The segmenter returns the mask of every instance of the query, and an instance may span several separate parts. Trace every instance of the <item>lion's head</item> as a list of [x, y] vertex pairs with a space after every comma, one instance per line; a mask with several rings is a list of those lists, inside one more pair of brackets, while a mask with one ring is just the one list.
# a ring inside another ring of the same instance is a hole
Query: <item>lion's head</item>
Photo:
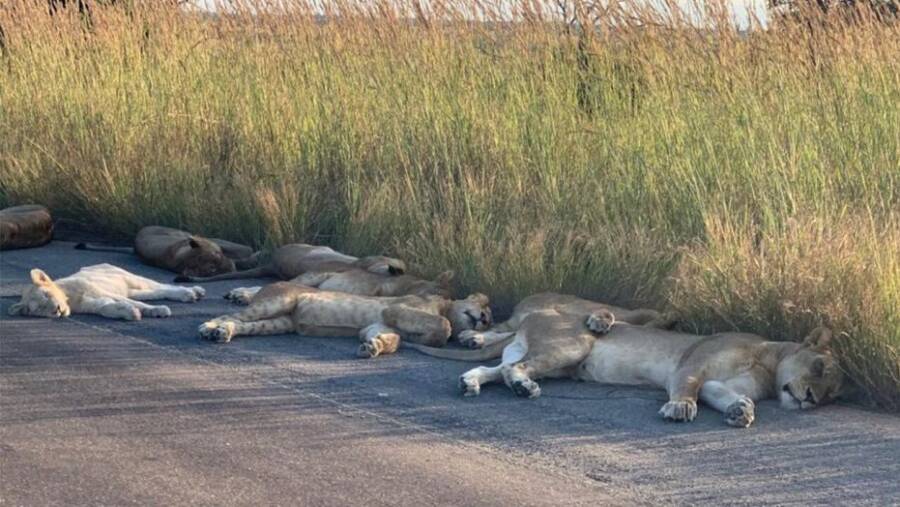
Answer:
[[776, 387], [779, 391], [779, 397], [782, 407], [788, 409], [810, 409], [833, 401], [839, 394], [843, 385], [843, 375], [831, 353], [829, 344], [833, 333], [823, 326], [812, 331], [800, 348], [786, 356], [779, 362], [776, 373]]
[[405, 263], [401, 260], [394, 258], [383, 256], [370, 256], [361, 258], [354, 263], [356, 267], [363, 269], [370, 272], [385, 275], [403, 275], [407, 269]]
[[60, 289], [44, 271], [36, 268], [31, 270], [32, 285], [25, 288], [20, 301], [14, 304], [9, 310], [9, 315], [18, 315], [53, 318], [68, 317], [71, 313], [66, 294]]
[[451, 304], [450, 310], [446, 316], [451, 323], [453, 336], [455, 336], [464, 331], [469, 330], [481, 331], [489, 328], [492, 324], [492, 314], [489, 304], [489, 299], [486, 295], [479, 293], [475, 293], [462, 300], [454, 300]]
[[233, 272], [236, 270], [234, 262], [226, 256], [218, 245], [205, 239], [196, 237], [192, 237], [187, 241], [190, 248], [184, 256], [180, 265], [180, 274], [189, 277], [206, 277], [220, 274]]

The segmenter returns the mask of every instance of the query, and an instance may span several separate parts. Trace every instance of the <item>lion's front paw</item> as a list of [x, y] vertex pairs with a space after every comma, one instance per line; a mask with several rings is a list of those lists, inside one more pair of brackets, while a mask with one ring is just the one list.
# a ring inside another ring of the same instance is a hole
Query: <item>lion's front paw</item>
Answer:
[[194, 286], [190, 289], [195, 293], [196, 297], [196, 300], [200, 300], [206, 296], [206, 291], [203, 287], [199, 286]]
[[458, 380], [458, 385], [460, 390], [464, 396], [478, 396], [480, 393], [480, 384], [477, 378], [469, 372], [467, 372], [460, 376]]
[[473, 330], [466, 330], [459, 333], [457, 339], [462, 346], [472, 349], [479, 349], [483, 347], [485, 343], [485, 338], [483, 333]]
[[249, 305], [252, 298], [252, 294], [244, 288], [237, 288], [232, 290], [225, 294], [224, 298], [230, 301], [235, 304], [244, 305]]
[[605, 310], [600, 310], [602, 311], [595, 312], [589, 315], [586, 320], [586, 325], [591, 332], [600, 335], [604, 335], [609, 332], [615, 322], [615, 318], [612, 312]]
[[746, 397], [742, 397], [727, 407], [724, 413], [725, 422], [729, 425], [744, 428], [749, 427], [753, 422], [755, 418], [755, 405], [751, 398]]
[[154, 306], [141, 310], [141, 314], [145, 317], [160, 318], [166, 318], [171, 316], [171, 311], [169, 307], [161, 305], [162, 306]]
[[530, 398], [531, 399], [539, 397], [541, 393], [541, 390], [538, 384], [534, 381], [530, 379], [524, 379], [520, 380], [516, 380], [512, 382], [511, 387], [514, 392], [517, 396]]
[[659, 410], [659, 414], [663, 416], [665, 419], [680, 422], [693, 421], [697, 414], [697, 405], [695, 400], [683, 400], [681, 401], [669, 401]]
[[400, 341], [400, 336], [395, 333], [380, 333], [372, 337], [365, 337], [358, 350], [357, 355], [363, 358], [373, 358], [385, 354], [390, 354], [396, 352], [399, 347]]
[[199, 336], [203, 339], [219, 343], [226, 343], [230, 342], [234, 334], [234, 323], [226, 321], [224, 322], [209, 321], [202, 324], [198, 330]]

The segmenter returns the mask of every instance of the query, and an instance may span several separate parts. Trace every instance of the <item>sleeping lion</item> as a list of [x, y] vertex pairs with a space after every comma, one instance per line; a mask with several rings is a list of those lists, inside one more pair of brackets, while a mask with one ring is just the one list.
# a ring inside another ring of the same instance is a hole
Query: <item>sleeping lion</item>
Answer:
[[165, 299], [183, 302], [194, 302], [206, 295], [202, 287], [186, 287], [164, 284], [134, 274], [110, 264], [100, 264], [81, 268], [77, 273], [53, 281], [43, 270], [35, 268], [30, 273], [32, 284], [24, 289], [20, 301], [10, 307], [9, 314], [15, 315], [54, 318], [67, 317], [73, 313], [96, 314], [112, 319], [139, 320], [143, 317], [169, 317], [172, 311], [166, 306], [145, 304], [145, 300]]
[[431, 348], [413, 344], [405, 344], [431, 356], [474, 361], [502, 357], [502, 362], [494, 367], [478, 367], [463, 373], [458, 383], [466, 396], [478, 395], [483, 384], [501, 380], [520, 396], [535, 397], [541, 395], [536, 380], [543, 378], [572, 378], [612, 384], [655, 386], [667, 390], [670, 399], [658, 412], [667, 420], [692, 421], [697, 413], [697, 402], [701, 401], [724, 414], [724, 421], [731, 426], [749, 427], [755, 419], [755, 401], [776, 397], [785, 409], [812, 409], [834, 400], [841, 392], [843, 376], [830, 351], [831, 331], [823, 327], [814, 329], [802, 343], [768, 341], [757, 335], [733, 332], [704, 336], [618, 322], [607, 312], [595, 312], [587, 316], [561, 312], [551, 308], [533, 312], [520, 321], [514, 332], [482, 350], [464, 351]]
[[262, 288], [245, 310], [211, 320], [202, 324], [198, 330], [201, 338], [218, 342], [230, 342], [235, 336], [281, 334], [295, 332], [302, 335], [319, 336], [348, 336], [359, 335], [362, 342], [358, 354], [364, 357], [374, 357], [396, 351], [401, 339], [435, 347], [443, 346], [450, 337], [469, 330], [482, 330], [491, 325], [492, 316], [487, 295], [474, 294], [460, 301], [432, 295], [427, 296], [375, 297], [327, 291], [288, 282], [279, 282]]

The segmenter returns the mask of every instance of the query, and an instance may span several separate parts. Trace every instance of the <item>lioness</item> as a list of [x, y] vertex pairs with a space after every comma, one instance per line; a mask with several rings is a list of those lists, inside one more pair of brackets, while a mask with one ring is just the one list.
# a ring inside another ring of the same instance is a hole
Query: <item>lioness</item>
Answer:
[[487, 295], [474, 294], [462, 300], [451, 300], [437, 296], [373, 297], [326, 291], [287, 282], [279, 282], [262, 288], [248, 308], [237, 313], [220, 317], [204, 323], [198, 330], [201, 338], [219, 342], [229, 342], [234, 336], [280, 334], [294, 331], [301, 335], [324, 336], [345, 336], [359, 334], [362, 343], [358, 353], [366, 358], [395, 352], [401, 339], [435, 347], [444, 345], [450, 337], [466, 330], [479, 330], [487, 328], [493, 322]]
[[101, 264], [83, 268], [74, 274], [54, 281], [41, 269], [32, 269], [30, 273], [32, 284], [24, 290], [20, 301], [10, 307], [9, 314], [16, 315], [55, 318], [67, 317], [72, 313], [95, 314], [114, 319], [139, 320], [143, 317], [169, 317], [172, 311], [166, 306], [147, 305], [143, 300], [165, 299], [184, 302], [194, 302], [206, 295], [202, 287], [185, 287], [163, 284], [133, 274], [110, 264]]
[[[308, 272], [293, 278], [289, 282], [328, 291], [339, 292], [367, 296], [389, 297], [407, 295], [416, 295], [420, 296], [435, 295], [447, 298], [452, 298], [450, 284], [454, 275], [452, 271], [442, 272], [434, 281], [426, 280], [407, 274], [391, 276], [356, 268], [347, 271], [335, 272]], [[263, 287], [241, 287], [233, 289], [226, 294], [224, 298], [238, 304], [250, 304], [254, 297]]]
[[38, 205], [21, 205], [0, 210], [0, 250], [37, 247], [47, 243], [52, 239], [53, 225], [52, 217], [46, 207]]
[[[534, 379], [566, 377], [612, 384], [649, 385], [667, 389], [670, 400], [658, 411], [664, 418], [676, 421], [692, 421], [696, 416], [698, 399], [725, 414], [725, 423], [738, 427], [749, 427], [755, 419], [755, 401], [777, 397], [785, 409], [810, 409], [833, 400], [842, 388], [842, 375], [831, 354], [829, 344], [832, 334], [827, 328], [816, 328], [802, 343], [774, 342], [755, 335], [743, 333], [725, 333], [703, 336], [619, 323], [607, 327], [608, 316], [595, 312], [587, 318], [548, 311], [534, 313], [524, 319], [514, 338], [509, 338], [501, 353], [502, 342], [485, 351], [456, 351], [455, 357], [447, 353], [454, 351], [413, 346], [426, 354], [457, 359], [479, 360], [502, 355], [502, 363], [496, 367], [480, 367], [465, 372], [460, 378], [460, 386], [465, 395], [478, 395], [482, 384], [502, 379], [519, 395], [534, 397], [541, 393]], [[585, 334], [589, 329], [592, 334], [606, 334], [603, 338], [591, 341], [586, 350]]]
[[198, 283], [233, 279], [267, 277], [276, 277], [282, 280], [289, 280], [308, 272], [339, 272], [360, 269], [374, 273], [386, 275], [403, 275], [407, 269], [405, 263], [398, 259], [381, 256], [372, 256], [359, 258], [338, 252], [329, 247], [296, 243], [282, 246], [273, 252], [270, 263], [252, 269], [206, 277], [180, 276], [175, 279], [176, 282], [191, 282]]
[[80, 243], [75, 246], [76, 249], [134, 253], [147, 264], [190, 277], [197, 276], [210, 276], [218, 274], [234, 272], [238, 268], [245, 269], [255, 266], [257, 262], [257, 256], [251, 247], [224, 240], [212, 238], [207, 239], [182, 230], [159, 226], [148, 226], [142, 228], [135, 237], [134, 248], [105, 247]]

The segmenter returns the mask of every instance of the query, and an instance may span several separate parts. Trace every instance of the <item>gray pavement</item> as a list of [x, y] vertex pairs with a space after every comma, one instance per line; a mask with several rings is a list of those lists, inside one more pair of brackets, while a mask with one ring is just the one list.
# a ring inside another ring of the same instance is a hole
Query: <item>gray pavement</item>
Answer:
[[169, 303], [173, 317], [129, 323], [78, 314], [64, 321], [6, 317], [6, 312], [28, 280], [28, 268], [39, 267], [58, 278], [86, 265], [108, 262], [161, 281], [171, 281], [172, 274], [142, 265], [131, 255], [72, 250], [73, 243], [56, 242], [44, 248], [0, 253], [0, 503], [7, 505], [162, 504], [231, 505], [697, 505], [764, 505], [769, 504], [900, 505], [900, 417], [838, 404], [805, 413], [781, 411], [774, 402], [761, 402], [754, 427], [743, 431], [725, 426], [717, 413], [705, 408], [691, 424], [664, 423], [655, 413], [666, 397], [661, 391], [561, 381], [542, 382], [542, 398], [522, 401], [504, 387], [485, 388], [479, 398], [462, 398], [456, 391], [456, 377], [472, 365], [435, 359], [409, 351], [374, 360], [355, 359], [355, 339], [285, 336], [239, 339], [225, 346], [198, 341], [195, 332], [200, 323], [231, 308], [221, 297], [231, 287], [254, 284], [248, 280], [207, 284], [208, 298], [196, 304]]

